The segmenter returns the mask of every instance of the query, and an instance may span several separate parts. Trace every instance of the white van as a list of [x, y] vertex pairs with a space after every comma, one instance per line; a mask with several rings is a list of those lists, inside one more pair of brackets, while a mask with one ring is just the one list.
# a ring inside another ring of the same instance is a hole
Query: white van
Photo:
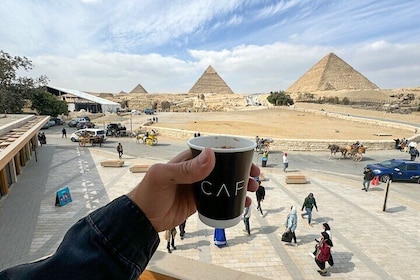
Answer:
[[87, 129], [83, 129], [77, 130], [71, 134], [70, 139], [73, 142], [78, 142], [81, 135], [85, 133], [94, 138], [102, 138], [102, 142], [106, 140], [106, 133], [104, 129], [99, 129], [89, 128], [85, 128]]

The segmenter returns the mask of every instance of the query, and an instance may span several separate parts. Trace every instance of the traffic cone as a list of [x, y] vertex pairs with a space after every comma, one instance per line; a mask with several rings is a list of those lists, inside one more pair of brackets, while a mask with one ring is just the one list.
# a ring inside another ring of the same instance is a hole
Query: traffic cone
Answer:
[[379, 180], [379, 176], [375, 176], [371, 183], [373, 185], [379, 185], [380, 184]]

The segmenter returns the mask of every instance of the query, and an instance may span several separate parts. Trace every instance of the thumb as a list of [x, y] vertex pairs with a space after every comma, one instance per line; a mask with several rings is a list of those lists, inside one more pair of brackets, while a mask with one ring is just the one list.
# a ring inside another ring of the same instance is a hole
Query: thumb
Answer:
[[213, 150], [209, 148], [205, 148], [197, 157], [187, 160], [184, 159], [182, 155], [178, 158], [181, 162], [175, 162], [172, 159], [169, 163], [160, 165], [160, 168], [155, 170], [160, 174], [155, 174], [161, 179], [158, 181], [166, 182], [170, 182], [174, 184], [190, 184], [201, 180], [208, 176], [214, 168], [215, 162], [215, 155]]

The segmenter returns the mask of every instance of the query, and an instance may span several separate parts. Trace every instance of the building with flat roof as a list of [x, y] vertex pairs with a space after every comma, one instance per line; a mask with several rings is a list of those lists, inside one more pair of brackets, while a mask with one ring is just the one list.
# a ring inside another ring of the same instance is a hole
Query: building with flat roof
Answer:
[[36, 161], [36, 149], [38, 145], [37, 135], [39, 131], [50, 118], [49, 116], [23, 115], [4, 115], [0, 117], [0, 198], [8, 193], [10, 187], [17, 181], [18, 177], [27, 161], [31, 160], [35, 156]]

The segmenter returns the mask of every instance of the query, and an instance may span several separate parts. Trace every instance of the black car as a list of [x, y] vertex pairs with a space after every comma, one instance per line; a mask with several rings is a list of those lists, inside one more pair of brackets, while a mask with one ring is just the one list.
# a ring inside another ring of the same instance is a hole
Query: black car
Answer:
[[60, 118], [51, 118], [50, 120], [54, 121], [55, 123], [55, 125], [63, 125], [64, 123], [64, 121]]
[[78, 119], [72, 119], [69, 123], [68, 121], [68, 126], [71, 127], [76, 127], [79, 121]]
[[398, 159], [387, 160], [379, 163], [373, 164], [368, 164], [367, 167], [371, 169], [375, 175], [380, 177], [379, 178], [383, 183], [389, 180], [398, 181], [408, 181], [420, 183], [420, 162]]
[[125, 136], [126, 134], [126, 127], [122, 125], [120, 124], [122, 123], [111, 123], [107, 125], [107, 130], [106, 135], [109, 136], [113, 136], [111, 135], [118, 136]]
[[90, 128], [94, 128], [95, 126], [95, 124], [89, 121], [79, 121], [76, 126], [77, 129]]
[[91, 119], [87, 116], [78, 116], [78, 119], [82, 120], [80, 121], [86, 120], [87, 121], [91, 121]]

